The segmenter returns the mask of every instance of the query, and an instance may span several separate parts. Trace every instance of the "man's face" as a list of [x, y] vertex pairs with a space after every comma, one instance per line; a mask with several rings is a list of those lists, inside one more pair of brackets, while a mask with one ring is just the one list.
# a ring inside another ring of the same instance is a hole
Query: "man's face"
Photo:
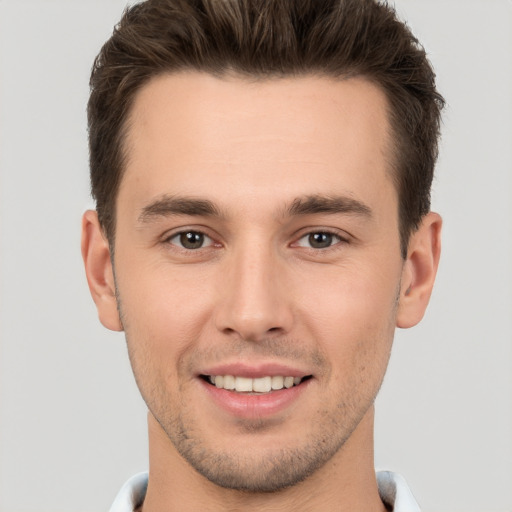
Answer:
[[237, 77], [221, 79], [193, 72], [160, 77], [151, 81], [137, 96], [130, 119], [127, 141], [127, 166], [118, 195], [114, 266], [121, 318], [136, 379], [151, 414], [179, 453], [203, 475], [221, 486], [267, 491], [295, 484], [332, 459], [357, 430], [370, 436], [372, 405], [382, 380], [392, 344], [403, 263], [400, 254], [397, 195], [390, 176], [390, 137], [385, 97], [378, 88], [360, 78], [340, 81], [311, 77], [250, 82]]

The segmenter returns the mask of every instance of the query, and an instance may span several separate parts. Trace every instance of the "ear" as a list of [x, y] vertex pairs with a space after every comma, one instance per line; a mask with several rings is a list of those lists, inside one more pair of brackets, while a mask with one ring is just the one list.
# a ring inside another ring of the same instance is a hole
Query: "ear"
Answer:
[[441, 243], [442, 218], [436, 213], [430, 212], [424, 218], [418, 230], [412, 234], [409, 241], [407, 258], [403, 266], [399, 304], [397, 315], [397, 327], [408, 328], [417, 324], [423, 317], [430, 298], [439, 262]]
[[122, 331], [123, 327], [119, 317], [116, 298], [114, 276], [109, 245], [98, 220], [97, 212], [90, 210], [84, 213], [82, 220], [82, 230], [81, 249], [88, 283], [91, 294], [97, 308], [100, 321], [106, 328], [116, 331]]

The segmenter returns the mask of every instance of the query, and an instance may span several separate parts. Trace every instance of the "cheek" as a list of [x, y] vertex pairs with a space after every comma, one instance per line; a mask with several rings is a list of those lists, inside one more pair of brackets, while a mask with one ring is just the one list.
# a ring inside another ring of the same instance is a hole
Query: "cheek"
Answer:
[[151, 267], [138, 266], [135, 279], [129, 279], [127, 273], [119, 272], [117, 282], [123, 323], [129, 344], [137, 344], [137, 352], [144, 349], [146, 359], [152, 359], [156, 365], [162, 365], [163, 360], [168, 368], [176, 368], [184, 353], [195, 345], [207, 323], [212, 300], [205, 290], [204, 281], [200, 275], [192, 276], [187, 272]]
[[334, 334], [339, 333], [354, 334], [359, 331], [371, 331], [381, 328], [383, 323], [387, 324], [396, 307], [396, 300], [399, 284], [399, 271], [381, 272], [362, 267], [357, 269], [343, 268], [333, 268], [328, 273], [324, 272], [310, 273], [309, 277], [301, 281], [302, 308], [313, 313], [309, 316]]
[[302, 306], [302, 317], [308, 329], [320, 344], [333, 365], [346, 375], [351, 374], [356, 378], [366, 379], [369, 372], [378, 375], [384, 372], [390, 353], [395, 325], [396, 307], [396, 297], [399, 280], [398, 273], [390, 272], [386, 273], [364, 270], [334, 269], [330, 276], [318, 277], [312, 281], [307, 281], [302, 295], [306, 297]]

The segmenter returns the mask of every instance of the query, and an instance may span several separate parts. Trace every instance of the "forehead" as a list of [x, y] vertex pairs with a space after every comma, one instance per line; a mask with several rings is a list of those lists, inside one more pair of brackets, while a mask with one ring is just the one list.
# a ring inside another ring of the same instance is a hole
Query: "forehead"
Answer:
[[214, 194], [221, 182], [223, 195], [230, 192], [257, 197], [260, 192], [270, 194], [278, 189], [281, 195], [289, 193], [290, 198], [307, 193], [324, 193], [341, 184], [348, 195], [354, 195], [364, 184], [391, 182], [389, 174], [390, 160], [389, 126], [385, 94], [376, 86], [361, 78], [338, 80], [315, 76], [253, 80], [234, 76], [219, 78], [200, 72], [183, 72], [155, 77], [137, 94], [129, 118], [126, 145], [127, 163], [120, 190], [123, 197], [130, 191], [147, 198], [170, 193], [207, 196]]

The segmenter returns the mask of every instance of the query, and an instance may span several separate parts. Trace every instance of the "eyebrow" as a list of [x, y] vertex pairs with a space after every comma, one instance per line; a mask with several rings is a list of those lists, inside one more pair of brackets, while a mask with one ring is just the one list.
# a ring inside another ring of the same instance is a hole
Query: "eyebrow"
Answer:
[[[143, 208], [138, 218], [139, 222], [145, 224], [162, 217], [181, 216], [225, 217], [214, 203], [207, 199], [179, 196], [163, 195]], [[372, 209], [359, 200], [344, 196], [308, 195], [294, 199], [290, 205], [284, 209], [284, 216], [295, 216], [317, 214], [321, 213], [328, 214], [353, 214], [369, 218], [372, 218]]]
[[222, 217], [221, 213], [214, 203], [206, 199], [187, 197], [163, 195], [143, 208], [138, 218], [139, 222], [144, 223], [148, 223], [157, 218], [162, 217], [166, 217], [175, 215], [192, 216], [213, 216]]
[[310, 195], [302, 197], [296, 198], [287, 209], [287, 213], [291, 216], [314, 214], [322, 213], [331, 214], [353, 214], [364, 217], [371, 218], [372, 214], [371, 208], [359, 200], [344, 196], [339, 196]]

